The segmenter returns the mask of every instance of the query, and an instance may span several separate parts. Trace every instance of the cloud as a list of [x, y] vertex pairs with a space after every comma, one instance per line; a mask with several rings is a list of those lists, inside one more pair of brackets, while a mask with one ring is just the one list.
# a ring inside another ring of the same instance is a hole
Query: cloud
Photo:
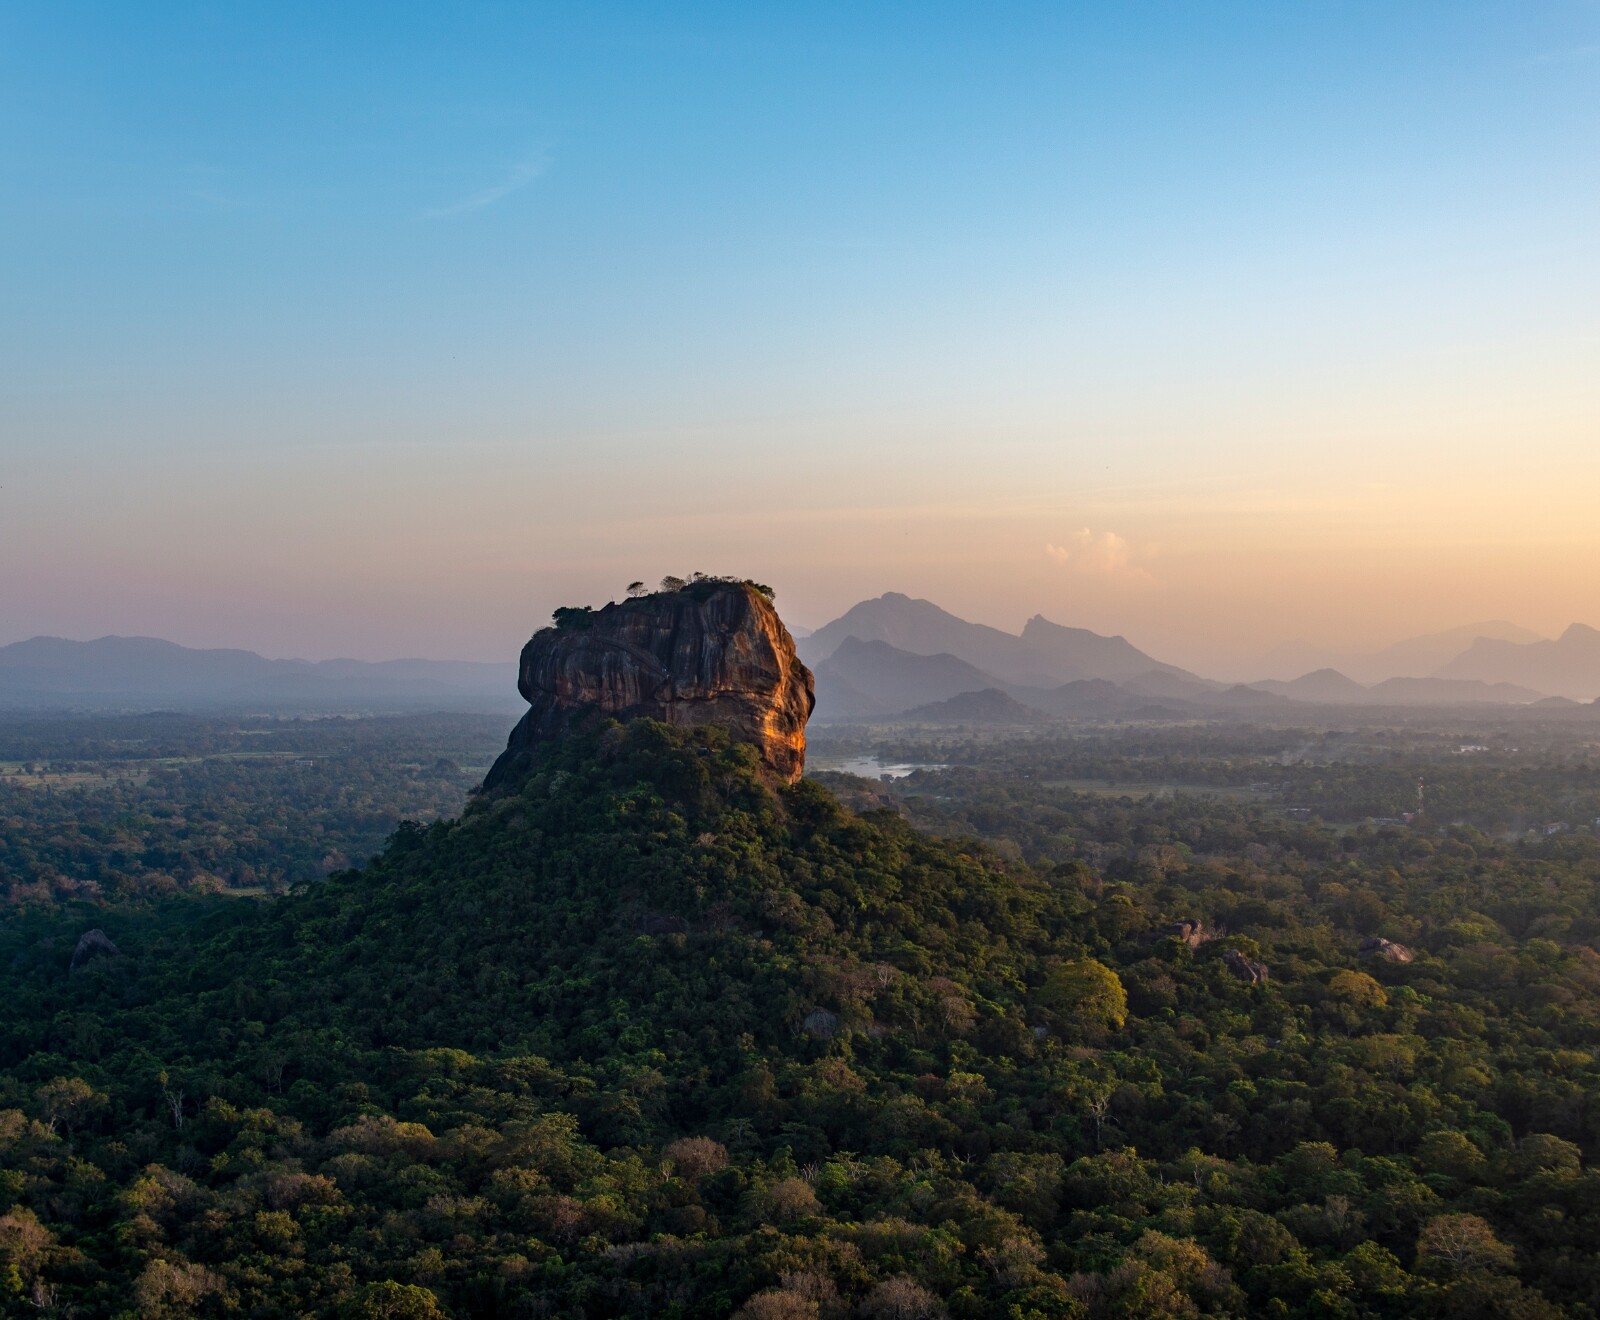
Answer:
[[1584, 63], [1600, 56], [1600, 42], [1549, 50], [1529, 57], [1523, 62], [1527, 65], [1567, 64]]
[[1064, 544], [1046, 543], [1044, 548], [1046, 555], [1057, 563], [1080, 575], [1153, 583], [1154, 578], [1143, 565], [1158, 554], [1158, 546], [1137, 546], [1118, 534], [1109, 530], [1097, 533], [1088, 528], [1083, 528], [1064, 539]]
[[550, 165], [548, 155], [542, 154], [520, 163], [499, 183], [469, 195], [451, 204], [423, 212], [421, 218], [425, 220], [445, 219], [481, 210], [520, 190], [544, 174]]

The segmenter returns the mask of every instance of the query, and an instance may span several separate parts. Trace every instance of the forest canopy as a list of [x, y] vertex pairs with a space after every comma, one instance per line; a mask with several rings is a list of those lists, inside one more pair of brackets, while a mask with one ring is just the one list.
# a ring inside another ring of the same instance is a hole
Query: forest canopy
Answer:
[[[774, 793], [722, 736], [641, 723], [597, 729], [559, 744], [511, 791], [475, 797], [459, 819], [402, 825], [375, 861], [273, 900], [190, 895], [135, 904], [25, 904], [0, 930], [0, 1285], [12, 1306], [155, 1314], [1346, 1316], [1591, 1314], [1600, 1280], [1594, 1050], [1600, 1027], [1600, 848], [1587, 832], [1524, 841], [1462, 827], [1333, 829], [1218, 796], [1100, 796], [983, 768], [915, 775], [890, 794], [839, 780], [859, 814], [815, 781]], [[120, 950], [67, 970], [78, 937], [92, 924]]]

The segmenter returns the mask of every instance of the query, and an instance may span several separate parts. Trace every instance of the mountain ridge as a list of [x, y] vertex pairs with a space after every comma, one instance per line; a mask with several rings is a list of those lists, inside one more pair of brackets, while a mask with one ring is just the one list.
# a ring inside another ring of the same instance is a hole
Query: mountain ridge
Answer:
[[1154, 670], [1190, 674], [1151, 657], [1120, 636], [1108, 637], [1083, 629], [1056, 624], [1039, 615], [1032, 616], [1019, 635], [964, 620], [932, 602], [894, 591], [856, 604], [799, 642], [801, 657], [814, 667], [830, 658], [846, 637], [883, 642], [903, 652], [926, 655], [949, 654], [1009, 684], [1046, 688], [1079, 679], [1130, 677]]
[[370, 705], [379, 709], [411, 709], [428, 705], [488, 711], [509, 709], [514, 666], [496, 662], [439, 661], [411, 658], [372, 662], [343, 658], [315, 661], [269, 658], [241, 648], [192, 648], [156, 637], [108, 635], [85, 641], [42, 635], [0, 647], [0, 708], [41, 709], [64, 706], [97, 709], [159, 706], [195, 709], [279, 706], [289, 710]]
[[1435, 671], [1435, 677], [1513, 684], [1537, 688], [1546, 693], [1588, 702], [1600, 696], [1600, 630], [1575, 621], [1558, 638], [1522, 643], [1485, 638], [1476, 639], [1468, 649]]

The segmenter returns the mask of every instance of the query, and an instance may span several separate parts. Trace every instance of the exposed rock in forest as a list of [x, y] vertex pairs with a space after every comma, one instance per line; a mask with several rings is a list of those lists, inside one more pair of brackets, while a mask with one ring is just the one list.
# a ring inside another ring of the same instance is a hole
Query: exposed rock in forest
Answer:
[[120, 951], [113, 941], [101, 930], [97, 928], [85, 933], [78, 941], [74, 949], [69, 970], [74, 972], [98, 958], [119, 955]]
[[1224, 962], [1230, 972], [1240, 979], [1255, 984], [1264, 984], [1269, 978], [1269, 971], [1265, 964], [1250, 958], [1237, 949], [1228, 949], [1224, 955]]
[[1204, 929], [1203, 922], [1199, 919], [1190, 919], [1168, 924], [1161, 929], [1161, 934], [1179, 939], [1193, 950], [1212, 938], [1212, 933]]
[[525, 769], [537, 744], [559, 735], [586, 712], [621, 719], [649, 718], [677, 726], [718, 725], [757, 749], [767, 773], [781, 782], [795, 782], [804, 771], [805, 726], [814, 705], [814, 677], [796, 655], [793, 640], [764, 591], [750, 583], [707, 579], [683, 587], [590, 610], [558, 610], [558, 626], [541, 629], [522, 649], [518, 689], [531, 705], [484, 782], [487, 789], [511, 782]]
[[801, 1025], [804, 1033], [815, 1038], [826, 1039], [832, 1038], [838, 1030], [839, 1016], [828, 1009], [818, 1008], [806, 1015]]
[[1415, 956], [1408, 947], [1381, 937], [1373, 937], [1363, 941], [1359, 947], [1359, 951], [1363, 956], [1384, 958], [1390, 961], [1401, 963], [1410, 963]]

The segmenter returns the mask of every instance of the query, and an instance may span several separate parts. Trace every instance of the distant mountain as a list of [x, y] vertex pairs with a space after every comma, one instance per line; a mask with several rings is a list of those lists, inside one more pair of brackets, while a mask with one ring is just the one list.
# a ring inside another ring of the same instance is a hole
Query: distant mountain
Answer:
[[515, 665], [409, 659], [374, 663], [343, 659], [316, 662], [270, 659], [246, 650], [189, 648], [156, 638], [107, 636], [88, 642], [41, 636], [0, 648], [0, 709], [133, 709], [161, 707], [181, 709], [368, 710], [438, 709], [511, 710], [517, 706]]
[[1361, 684], [1376, 683], [1392, 677], [1432, 674], [1466, 650], [1479, 637], [1522, 643], [1541, 640], [1539, 634], [1503, 619], [1469, 624], [1406, 639], [1373, 651], [1349, 651], [1298, 644], [1277, 647], [1261, 657], [1258, 672], [1291, 674], [1330, 668]]
[[1118, 685], [1125, 691], [1147, 698], [1153, 697], [1164, 700], [1195, 701], [1204, 702], [1222, 690], [1224, 685], [1171, 671], [1152, 669], [1127, 678]]
[[876, 599], [860, 602], [839, 618], [818, 629], [797, 644], [802, 658], [815, 668], [830, 658], [849, 637], [864, 642], [882, 642], [900, 651], [922, 656], [950, 655], [1012, 682], [1026, 682], [1031, 675], [1017, 672], [1021, 653], [1021, 637], [984, 625], [969, 623], [929, 602], [891, 591]]
[[979, 691], [962, 693], [942, 701], [917, 707], [895, 717], [896, 722], [935, 724], [1034, 724], [1045, 722], [1049, 717], [1000, 690], [991, 688]]
[[1288, 682], [1264, 681], [1249, 685], [1259, 690], [1296, 700], [1322, 704], [1351, 704], [1366, 700], [1369, 695], [1368, 688], [1332, 668], [1323, 668]]
[[[996, 692], [1049, 717], [1084, 720], [1265, 715], [1300, 704], [1351, 706], [1525, 705], [1539, 700], [1555, 687], [1493, 678], [1387, 676], [1371, 686], [1329, 667], [1289, 680], [1227, 686], [1155, 660], [1124, 639], [1062, 626], [1035, 615], [1019, 636], [965, 621], [928, 601], [889, 593], [857, 605], [798, 644], [799, 652], [816, 670], [818, 722], [898, 718], [917, 708], [944, 705], [971, 693]], [[1600, 633], [1576, 626], [1559, 642], [1521, 643], [1478, 639], [1463, 657], [1514, 666], [1584, 665], [1593, 647], [1595, 673], [1600, 676]], [[1510, 623], [1496, 622], [1414, 638], [1367, 657], [1374, 665], [1407, 664], [1444, 653], [1481, 628], [1524, 634]]]
[[1558, 639], [1522, 642], [1479, 637], [1466, 650], [1434, 671], [1439, 678], [1472, 679], [1490, 683], [1510, 683], [1584, 701], [1600, 698], [1600, 630], [1575, 622]]
[[1495, 620], [1462, 626], [1405, 640], [1355, 659], [1344, 670], [1359, 681], [1373, 683], [1389, 678], [1433, 674], [1481, 638], [1512, 643], [1526, 643], [1540, 641], [1538, 633], [1505, 620]]
[[1124, 717], [1151, 706], [1148, 697], [1129, 692], [1108, 679], [1075, 680], [1049, 690], [1027, 691], [1022, 698], [1027, 704], [1053, 716], [1074, 719], [1098, 720]]
[[799, 642], [799, 653], [813, 668], [830, 659], [847, 638], [882, 642], [901, 651], [926, 656], [949, 654], [1007, 683], [1046, 688], [1073, 680], [1100, 678], [1120, 680], [1152, 671], [1186, 674], [1147, 655], [1120, 637], [1106, 637], [1084, 629], [1062, 627], [1036, 615], [1019, 635], [961, 619], [930, 602], [893, 592], [861, 603]]
[[1372, 685], [1361, 684], [1333, 669], [1322, 669], [1288, 682], [1264, 681], [1248, 685], [1254, 690], [1301, 702], [1328, 705], [1371, 705], [1390, 706], [1473, 704], [1528, 704], [1538, 700], [1543, 694], [1515, 685], [1432, 678], [1394, 677]]
[[1546, 694], [1509, 683], [1488, 683], [1477, 680], [1395, 677], [1368, 688], [1367, 700], [1372, 704], [1413, 706], [1418, 705], [1494, 704], [1503, 705], [1527, 705], [1539, 700]]
[[905, 707], [868, 697], [824, 665], [814, 671], [814, 688], [815, 704], [811, 719], [812, 724], [822, 724], [848, 722], [872, 722], [898, 714]]
[[1187, 671], [1156, 661], [1120, 636], [1106, 637], [1085, 629], [1061, 626], [1035, 614], [1025, 625], [1021, 638], [1024, 653], [1033, 659], [1037, 667], [1060, 680], [1099, 679], [1120, 680], [1136, 678], [1154, 672], [1194, 679]]
[[841, 642], [827, 660], [815, 665], [818, 699], [815, 718], [824, 722], [857, 716], [829, 709], [829, 691], [859, 703], [863, 701], [886, 713], [895, 713], [967, 693], [997, 687], [996, 678], [950, 654], [923, 655], [905, 651], [882, 641], [864, 641], [851, 635]]

